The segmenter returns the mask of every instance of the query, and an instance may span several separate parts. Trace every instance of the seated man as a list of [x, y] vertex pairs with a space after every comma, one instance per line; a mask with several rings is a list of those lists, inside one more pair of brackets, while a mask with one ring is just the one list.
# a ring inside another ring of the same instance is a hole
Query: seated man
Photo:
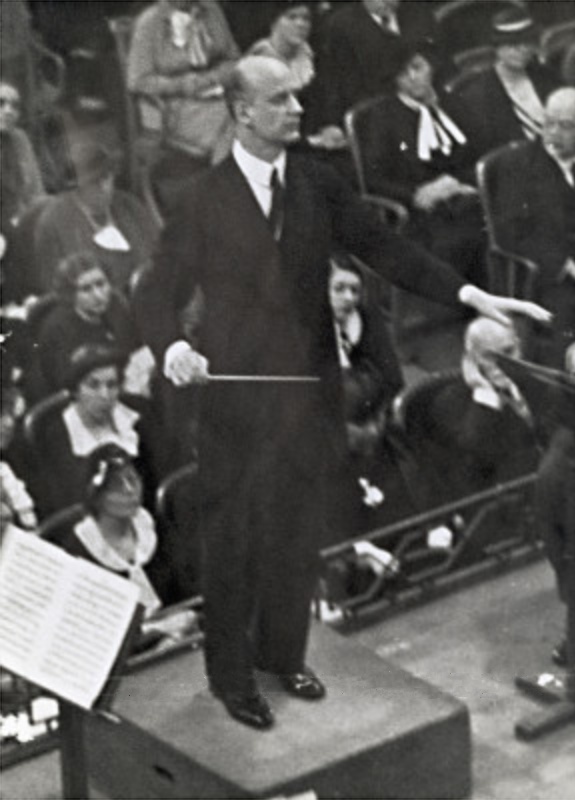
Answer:
[[461, 108], [448, 96], [439, 96], [433, 85], [433, 65], [420, 46], [403, 46], [397, 50], [394, 71], [395, 92], [366, 113], [361, 136], [368, 191], [395, 199], [407, 206], [411, 213], [410, 234], [428, 249], [456, 266], [463, 275], [481, 284], [483, 280], [483, 256], [485, 247], [481, 209], [474, 183], [476, 157], [470, 131], [464, 130], [461, 120]]
[[431, 479], [428, 490], [427, 506], [437, 506], [486, 489], [533, 471], [537, 465], [538, 453], [534, 423], [529, 409], [519, 390], [497, 365], [493, 357], [494, 352], [518, 358], [520, 351], [518, 338], [514, 330], [486, 318], [479, 318], [470, 323], [466, 331], [461, 376], [438, 392], [431, 401], [426, 412], [427, 438], [421, 442], [422, 458], [430, 468], [427, 472]]
[[563, 88], [551, 94], [546, 102], [542, 139], [532, 142], [527, 142], [508, 153], [500, 171], [496, 201], [503, 229], [507, 231], [507, 248], [536, 262], [540, 270], [536, 286], [536, 299], [555, 314], [555, 338], [547, 347], [543, 341], [536, 357], [548, 362], [550, 366], [561, 366], [565, 346], [575, 338], [575, 88]]

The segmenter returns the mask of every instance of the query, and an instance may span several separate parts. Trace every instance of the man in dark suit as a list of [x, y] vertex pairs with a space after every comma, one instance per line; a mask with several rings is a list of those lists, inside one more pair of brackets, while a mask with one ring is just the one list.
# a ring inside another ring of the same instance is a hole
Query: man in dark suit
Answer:
[[340, 125], [346, 112], [360, 101], [382, 94], [387, 90], [396, 57], [396, 51], [407, 41], [426, 42], [431, 48], [436, 42], [436, 24], [428, 3], [401, 2], [397, 0], [362, 0], [334, 13], [327, 26], [325, 37], [325, 62], [320, 61], [321, 71], [320, 77], [324, 86], [326, 122]]
[[553, 366], [561, 366], [563, 353], [567, 344], [575, 338], [575, 88], [564, 88], [550, 95], [546, 104], [542, 138], [510, 150], [502, 164], [497, 178], [498, 186], [496, 201], [502, 229], [506, 231], [508, 249], [535, 261], [540, 269], [536, 289], [536, 299], [554, 312], [558, 337], [550, 355]]
[[[135, 299], [136, 311], [145, 337], [167, 376], [177, 387], [206, 381], [200, 427], [199, 460], [203, 496], [204, 590], [206, 616], [206, 665], [211, 688], [233, 717], [260, 730], [273, 724], [273, 714], [256, 686], [255, 667], [275, 673], [284, 689], [297, 697], [315, 701], [326, 693], [322, 683], [305, 664], [310, 602], [316, 580], [323, 522], [322, 499], [327, 465], [345, 452], [339, 365], [328, 297], [329, 257], [335, 244], [356, 254], [394, 282], [442, 302], [465, 302], [501, 319], [513, 308], [545, 316], [543, 309], [492, 296], [462, 282], [451, 270], [385, 229], [366, 210], [335, 173], [319, 163], [286, 153], [286, 147], [298, 140], [301, 111], [289, 69], [276, 59], [252, 56], [238, 62], [227, 85], [228, 102], [236, 122], [236, 137], [231, 158], [197, 178], [182, 199], [180, 209], [166, 228], [155, 265], [140, 281]], [[206, 310], [200, 337], [201, 354], [182, 338], [177, 316], [198, 284], [203, 289]], [[245, 376], [245, 381], [209, 381], [208, 366], [211, 374]], [[284, 381], [264, 380], [270, 376], [284, 377]]]

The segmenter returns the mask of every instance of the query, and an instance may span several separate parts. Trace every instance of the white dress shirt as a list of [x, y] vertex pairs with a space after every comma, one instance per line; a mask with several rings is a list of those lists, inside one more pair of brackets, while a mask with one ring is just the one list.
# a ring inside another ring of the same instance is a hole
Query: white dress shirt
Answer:
[[285, 150], [272, 162], [263, 161], [247, 151], [238, 140], [234, 140], [232, 151], [233, 156], [240, 170], [246, 179], [262, 211], [267, 218], [270, 214], [272, 202], [271, 176], [276, 169], [280, 183], [285, 184], [286, 160]]

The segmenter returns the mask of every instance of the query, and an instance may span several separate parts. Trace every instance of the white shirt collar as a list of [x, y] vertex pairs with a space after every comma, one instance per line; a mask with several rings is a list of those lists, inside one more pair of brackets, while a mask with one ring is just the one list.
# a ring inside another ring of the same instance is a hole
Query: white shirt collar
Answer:
[[560, 159], [555, 155], [553, 151], [545, 147], [545, 150], [550, 157], [554, 160], [562, 171], [569, 185], [575, 188], [573, 180], [573, 175], [572, 171], [575, 166], [575, 156], [567, 160]]
[[234, 141], [232, 150], [234, 158], [238, 166], [250, 184], [256, 184], [262, 187], [270, 188], [272, 174], [275, 169], [282, 184], [285, 183], [286, 162], [287, 162], [286, 152], [284, 151], [272, 162], [267, 162], [253, 155], [246, 150], [240, 142], [236, 139]]

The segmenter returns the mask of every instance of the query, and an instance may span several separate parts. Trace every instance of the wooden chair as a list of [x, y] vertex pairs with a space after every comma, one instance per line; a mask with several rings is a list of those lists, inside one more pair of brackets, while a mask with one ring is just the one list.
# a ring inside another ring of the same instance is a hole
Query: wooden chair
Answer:
[[45, 428], [46, 424], [51, 420], [59, 413], [61, 413], [70, 401], [71, 394], [68, 390], [64, 389], [55, 393], [35, 404], [26, 414], [23, 421], [23, 432], [25, 440], [34, 453], [41, 453], [41, 448], [42, 432]]
[[485, 215], [489, 242], [488, 262], [490, 287], [491, 291], [525, 299], [532, 299], [539, 267], [531, 260], [514, 252], [514, 243], [506, 226], [500, 196], [500, 177], [509, 153], [525, 144], [521, 142], [513, 142], [485, 155], [477, 164], [477, 177], [481, 200]]
[[552, 68], [561, 66], [568, 52], [575, 47], [575, 20], [558, 23], [551, 26], [544, 30], [541, 37], [540, 51], [543, 62]]
[[155, 500], [155, 515], [160, 536], [157, 558], [160, 577], [165, 573], [170, 577], [165, 582], [170, 588], [171, 595], [169, 602], [179, 602], [187, 598], [198, 595], [200, 587], [201, 567], [201, 545], [198, 532], [200, 497], [197, 463], [190, 463], [173, 472], [158, 487]]
[[165, 124], [164, 104], [160, 98], [129, 91], [127, 81], [127, 71], [130, 48], [136, 18], [129, 16], [121, 16], [108, 20], [108, 26], [114, 38], [122, 77], [122, 85], [125, 114], [124, 120], [127, 143], [128, 170], [131, 189], [142, 197], [157, 223], [162, 227], [164, 222], [151, 186], [150, 171], [157, 158], [165, 139]]
[[346, 113], [344, 123], [351, 151], [359, 190], [363, 201], [372, 206], [388, 224], [392, 224], [395, 229], [400, 230], [404, 227], [408, 220], [409, 216], [408, 212], [404, 205], [390, 198], [371, 194], [367, 188], [366, 174], [361, 145], [361, 130], [363, 121], [369, 114], [384, 98], [379, 97], [361, 102]]

